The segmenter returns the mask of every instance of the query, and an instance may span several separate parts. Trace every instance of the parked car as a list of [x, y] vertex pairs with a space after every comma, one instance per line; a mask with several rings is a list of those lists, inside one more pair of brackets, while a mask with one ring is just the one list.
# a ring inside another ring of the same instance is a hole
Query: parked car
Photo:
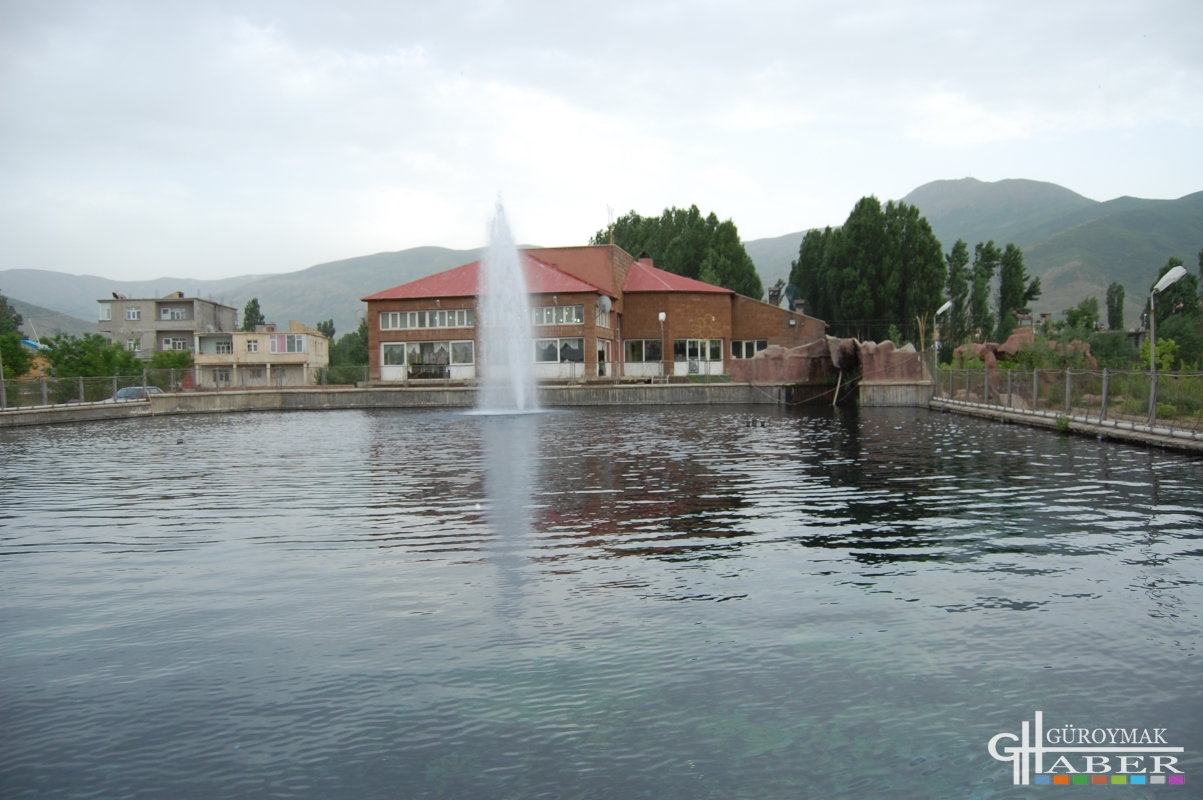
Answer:
[[142, 387], [142, 386], [120, 388], [112, 400], [117, 401], [143, 400], [148, 399], [150, 395], [161, 394], [165, 393], [160, 388], [153, 386]]

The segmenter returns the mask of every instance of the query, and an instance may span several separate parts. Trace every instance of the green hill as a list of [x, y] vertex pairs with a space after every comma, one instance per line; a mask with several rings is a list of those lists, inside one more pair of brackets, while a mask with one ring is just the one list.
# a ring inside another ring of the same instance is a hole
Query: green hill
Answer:
[[24, 321], [20, 331], [28, 338], [38, 339], [60, 334], [79, 336], [85, 333], [97, 333], [98, 323], [89, 321], [13, 298], [8, 298], [9, 302], [22, 316]]

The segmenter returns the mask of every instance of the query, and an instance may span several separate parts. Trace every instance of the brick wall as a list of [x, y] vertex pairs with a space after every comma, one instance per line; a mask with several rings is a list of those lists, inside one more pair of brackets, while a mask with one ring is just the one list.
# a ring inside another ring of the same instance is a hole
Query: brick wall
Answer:
[[[824, 337], [826, 330], [825, 323], [821, 320], [735, 294], [732, 299], [732, 338], [739, 340], [767, 339], [770, 344], [780, 345], [788, 349], [811, 343]], [[790, 326], [791, 320], [795, 321], [796, 325]]]

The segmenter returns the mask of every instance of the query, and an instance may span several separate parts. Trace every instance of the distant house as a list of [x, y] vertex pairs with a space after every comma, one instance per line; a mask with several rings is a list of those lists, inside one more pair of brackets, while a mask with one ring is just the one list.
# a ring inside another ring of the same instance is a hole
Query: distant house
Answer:
[[[545, 380], [576, 380], [725, 374], [731, 359], [750, 358], [771, 344], [793, 347], [824, 337], [823, 321], [736, 294], [730, 290], [656, 269], [651, 259], [637, 260], [615, 245], [581, 247], [529, 249], [521, 253], [531, 308], [534, 343], [531, 355], [538, 378]], [[481, 265], [478, 261], [367, 296], [370, 379], [385, 382], [430, 379], [474, 380], [479, 346], [476, 330]]]
[[237, 328], [235, 308], [196, 297], [185, 297], [183, 292], [176, 292], [165, 297], [133, 299], [115, 293], [113, 298], [99, 300], [99, 331], [144, 359], [150, 359], [156, 351], [196, 350], [196, 334], [233, 331]]
[[285, 331], [274, 324], [258, 325], [253, 332], [234, 331], [196, 333], [197, 347], [194, 355], [196, 387], [200, 388], [308, 386], [316, 382], [319, 370], [329, 364], [329, 342], [321, 332], [293, 320]]

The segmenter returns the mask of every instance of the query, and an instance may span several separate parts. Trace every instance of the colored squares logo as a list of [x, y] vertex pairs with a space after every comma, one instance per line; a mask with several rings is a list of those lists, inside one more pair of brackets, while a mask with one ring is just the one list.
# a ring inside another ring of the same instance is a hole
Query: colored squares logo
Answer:
[[1032, 783], [1039, 785], [1144, 785], [1185, 785], [1185, 774], [1155, 775], [1132, 775], [1124, 774], [1102, 775], [1077, 774], [1073, 775], [1066, 774], [1033, 775]]
[[1067, 785], [1071, 783], [1071, 775], [1054, 775], [1053, 778], [1053, 784], [1062, 784]]
[[1147, 784], [1147, 776], [1143, 775], [1135, 775], [1130, 777], [1130, 783], [1134, 785], [1143, 785]]
[[1170, 775], [1169, 778], [1168, 783], [1172, 785], [1184, 785], [1185, 781], [1185, 775]]
[[1111, 779], [1111, 784], [1128, 784], [1128, 775], [1113, 775]]

